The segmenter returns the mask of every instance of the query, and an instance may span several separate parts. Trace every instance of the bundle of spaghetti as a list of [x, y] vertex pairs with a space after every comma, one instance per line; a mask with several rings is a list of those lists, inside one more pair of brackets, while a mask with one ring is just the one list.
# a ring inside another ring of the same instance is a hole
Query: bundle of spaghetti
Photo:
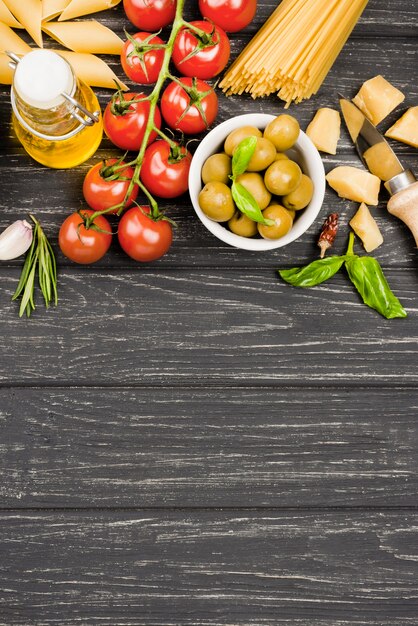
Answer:
[[360, 17], [369, 0], [283, 0], [227, 71], [219, 86], [229, 95], [247, 92], [254, 98], [265, 96], [275, 92], [286, 102], [287, 108], [292, 101], [299, 102], [310, 97], [317, 92]]

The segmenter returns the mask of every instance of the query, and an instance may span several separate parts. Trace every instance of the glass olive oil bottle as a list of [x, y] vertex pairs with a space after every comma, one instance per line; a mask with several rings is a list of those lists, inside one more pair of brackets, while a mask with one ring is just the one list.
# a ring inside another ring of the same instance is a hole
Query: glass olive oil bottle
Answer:
[[20, 59], [14, 55], [10, 55], [15, 63], [15, 69], [11, 95], [13, 128], [20, 142], [30, 156], [40, 163], [52, 168], [69, 168], [79, 165], [95, 153], [102, 139], [103, 129], [99, 103], [91, 88], [76, 78], [71, 66], [63, 57], [49, 50], [34, 50]]

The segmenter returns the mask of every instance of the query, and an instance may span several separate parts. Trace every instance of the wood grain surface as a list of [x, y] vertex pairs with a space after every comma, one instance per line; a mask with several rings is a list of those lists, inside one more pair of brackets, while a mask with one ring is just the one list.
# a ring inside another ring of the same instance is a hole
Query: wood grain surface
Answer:
[[340, 626], [348, 624], [382, 626], [415, 624], [418, 611], [418, 513], [333, 512], [221, 511], [147, 511], [142, 514], [127, 512], [68, 512], [62, 513], [3, 513], [0, 517], [4, 545], [0, 572], [7, 575], [7, 588], [4, 592], [0, 624], [86, 624], [164, 626], [183, 624], [242, 626], [282, 624], [302, 626]]
[[[96, 156], [71, 171], [48, 170], [29, 159], [11, 132], [8, 88], [0, 87], [0, 229], [31, 211], [39, 217], [57, 252], [59, 267], [59, 307], [45, 311], [40, 303], [31, 320], [17, 319], [17, 305], [9, 302], [20, 273], [21, 259], [0, 264], [0, 626], [418, 626], [418, 337], [416, 248], [408, 229], [386, 211], [387, 195], [373, 212], [386, 241], [375, 253], [409, 316], [404, 320], [386, 320], [362, 304], [343, 272], [318, 288], [300, 291], [281, 282], [275, 269], [306, 263], [317, 257], [316, 239], [324, 217], [332, 211], [340, 211], [341, 227], [334, 250], [337, 255], [346, 249], [349, 222], [357, 207], [328, 190], [319, 218], [301, 238], [285, 248], [260, 255], [230, 248], [212, 237], [197, 220], [187, 195], [160, 204], [178, 224], [172, 249], [162, 260], [146, 265], [135, 265], [114, 242], [108, 255], [93, 267], [76, 267], [56, 250], [58, 228], [68, 213], [84, 206], [80, 187], [87, 169], [101, 158], [119, 154], [105, 137]], [[305, 129], [319, 106], [338, 106], [338, 91], [352, 98], [364, 80], [380, 73], [406, 94], [405, 102], [380, 125], [383, 132], [410, 106], [417, 105], [418, 5], [408, 0], [372, 0], [316, 97], [290, 109]], [[219, 122], [243, 112], [282, 113], [282, 104], [275, 96], [255, 101], [246, 96], [227, 98], [220, 94]], [[276, 6], [277, 0], [259, 0], [256, 20], [244, 31], [231, 36], [234, 59]], [[339, 164], [361, 165], [344, 127], [337, 156], [323, 156], [326, 172]], [[124, 27], [133, 32], [119, 7], [93, 16], [123, 36]], [[418, 171], [418, 151], [391, 141], [403, 163]], [[198, 18], [197, 1], [188, 0], [186, 18]], [[97, 90], [102, 107], [109, 101], [110, 91]], [[117, 57], [108, 59], [117, 74], [123, 76]]]

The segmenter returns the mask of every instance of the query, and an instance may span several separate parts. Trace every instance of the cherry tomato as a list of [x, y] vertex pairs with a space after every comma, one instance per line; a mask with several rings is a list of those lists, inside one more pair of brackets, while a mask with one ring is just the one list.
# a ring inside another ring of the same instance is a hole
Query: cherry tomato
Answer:
[[149, 46], [164, 45], [163, 40], [159, 37], [147, 32], [138, 32], [125, 41], [121, 54], [121, 62], [124, 72], [132, 81], [142, 84], [151, 84], [157, 81], [163, 63], [164, 55], [164, 49], [150, 49]]
[[122, 217], [119, 223], [118, 230], [118, 240], [123, 250], [132, 258], [141, 262], [147, 262], [155, 260], [164, 255], [170, 247], [172, 242], [172, 226], [167, 220], [161, 219], [155, 220], [148, 216], [150, 209], [147, 205], [140, 207], [133, 207], [126, 212]]
[[[124, 150], [139, 151], [145, 132], [150, 110], [150, 104], [148, 100], [144, 100], [144, 94], [131, 92], [127, 93], [123, 93], [121, 101], [121, 92], [117, 92], [105, 108], [103, 119], [104, 129], [108, 137], [115, 145]], [[159, 129], [161, 125], [161, 115], [157, 106], [155, 110], [154, 123]], [[157, 136], [155, 131], [152, 131], [149, 138], [148, 143], [149, 145]]]
[[171, 23], [174, 19], [176, 10], [176, 0], [124, 0], [123, 4], [125, 12], [129, 20], [136, 26], [141, 29], [148, 31], [156, 31]]
[[218, 109], [218, 98], [213, 88], [205, 82], [199, 79], [183, 77], [179, 79], [186, 88], [186, 91], [178, 82], [172, 81], [165, 90], [162, 96], [161, 103], [161, 112], [168, 125], [175, 130], [179, 130], [186, 134], [193, 134], [202, 132], [215, 120]]
[[229, 59], [230, 53], [230, 45], [228, 37], [223, 29], [207, 21], [202, 20], [190, 22], [192, 25], [204, 32], [203, 36], [193, 32], [186, 27], [180, 30], [175, 40], [173, 49], [172, 58], [175, 65], [179, 72], [186, 76], [199, 78], [204, 80], [212, 78], [221, 72], [225, 67]]
[[[130, 182], [135, 171], [130, 166], [122, 167], [126, 164], [119, 159], [113, 158], [98, 163], [88, 170], [83, 183], [83, 194], [86, 201], [89, 206], [96, 211], [103, 211], [113, 206], [122, 204], [126, 196]], [[130, 206], [134, 201], [138, 194], [138, 186], [135, 184], [129, 197], [124, 204], [124, 208]], [[109, 212], [115, 214], [121, 208], [120, 206]], [[113, 164], [116, 164], [117, 172], [112, 171]]]
[[199, 0], [199, 9], [202, 15], [216, 24], [228, 32], [236, 32], [242, 29], [252, 21], [255, 15], [257, 6], [257, 0]]
[[[107, 219], [103, 216], [99, 216], [94, 220], [94, 224], [99, 230], [92, 228], [86, 229], [82, 217], [76, 212], [67, 217], [61, 226], [59, 233], [59, 245], [62, 252], [66, 257], [75, 262], [81, 264], [89, 264], [97, 261], [104, 256], [110, 246], [112, 238], [110, 225]], [[81, 215], [91, 216], [94, 212], [91, 210], [83, 210]]]
[[151, 194], [164, 198], [173, 198], [179, 196], [187, 191], [188, 187], [188, 177], [192, 155], [185, 147], [181, 147], [175, 144], [174, 151], [166, 140], [158, 140], [152, 144], [146, 149], [140, 173], [141, 179], [144, 184]]

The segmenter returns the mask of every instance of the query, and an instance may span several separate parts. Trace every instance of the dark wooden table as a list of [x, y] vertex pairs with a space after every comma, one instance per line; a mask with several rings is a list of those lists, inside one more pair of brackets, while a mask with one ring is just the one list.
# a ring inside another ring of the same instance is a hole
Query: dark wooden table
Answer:
[[[335, 252], [343, 252], [354, 205], [329, 191], [319, 219], [301, 239], [277, 252], [258, 255], [226, 247], [207, 233], [195, 216], [187, 197], [163, 204], [179, 225], [171, 252], [162, 260], [142, 267], [132, 262], [114, 245], [107, 257], [93, 267], [76, 267], [59, 255], [59, 307], [45, 312], [41, 305], [29, 321], [17, 318], [17, 307], [10, 302], [22, 262], [1, 263], [0, 466], [0, 626], [29, 625], [90, 626], [246, 625], [283, 624], [302, 626], [418, 625], [418, 522], [417, 263], [413, 240], [403, 224], [386, 214], [384, 198], [375, 214], [386, 241], [375, 253], [408, 313], [408, 319], [387, 321], [362, 304], [343, 273], [315, 290], [295, 290], [277, 279], [275, 268], [308, 262], [317, 255], [315, 241], [323, 218], [334, 209], [340, 211], [342, 225]], [[362, 82], [380, 72], [408, 95], [403, 106], [383, 124], [384, 129], [408, 106], [417, 105], [418, 6], [409, 0], [372, 0], [317, 97], [291, 110], [305, 127], [318, 106], [337, 106], [337, 90], [353, 97]], [[30, 212], [37, 214], [55, 245], [58, 227], [69, 212], [82, 206], [81, 182], [91, 161], [69, 172], [48, 170], [32, 162], [10, 134], [8, 88], [0, 88], [0, 227]], [[246, 97], [221, 98], [219, 122], [239, 112], [282, 112], [282, 104], [273, 97], [255, 102]], [[232, 39], [234, 57], [275, 6], [273, 0], [262, 1], [254, 25]], [[344, 129], [338, 155], [324, 158], [327, 171], [337, 164], [360, 164]], [[97, 17], [121, 33], [126, 23], [121, 6]], [[396, 143], [400, 156], [418, 171], [417, 151]], [[116, 154], [105, 139], [97, 156]], [[189, 2], [188, 17], [197, 16], [196, 2]], [[103, 105], [110, 94], [99, 92]]]

